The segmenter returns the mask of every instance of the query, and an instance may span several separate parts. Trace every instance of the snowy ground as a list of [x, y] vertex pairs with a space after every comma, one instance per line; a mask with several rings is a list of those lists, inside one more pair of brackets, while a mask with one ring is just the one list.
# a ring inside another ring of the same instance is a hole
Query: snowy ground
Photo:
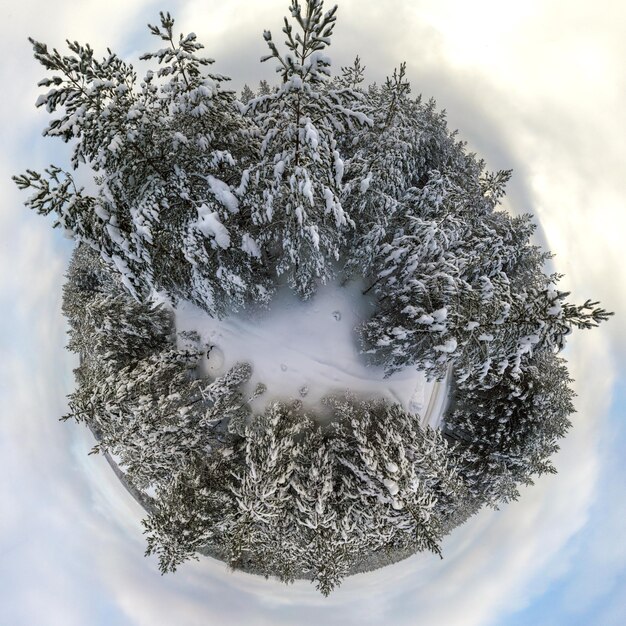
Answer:
[[343, 287], [335, 283], [321, 287], [311, 300], [303, 302], [287, 289], [279, 291], [268, 310], [236, 315], [222, 320], [211, 318], [200, 308], [183, 300], [175, 306], [176, 331], [196, 331], [208, 354], [201, 363], [201, 372], [212, 377], [223, 373], [237, 362], [249, 362], [253, 367], [253, 375], [249, 385], [250, 391], [260, 382], [267, 386], [267, 391], [252, 403], [253, 410], [261, 413], [268, 401], [299, 399], [305, 408], [324, 416], [321, 400], [324, 396], [350, 391], [363, 398], [382, 397], [388, 401], [398, 403], [411, 412], [419, 415], [424, 425], [438, 426], [445, 407], [448, 386], [444, 383], [428, 383], [422, 373], [410, 367], [385, 379], [383, 368], [368, 365], [360, 351], [354, 328], [371, 314], [375, 304], [361, 294], [362, 285], [352, 281]]

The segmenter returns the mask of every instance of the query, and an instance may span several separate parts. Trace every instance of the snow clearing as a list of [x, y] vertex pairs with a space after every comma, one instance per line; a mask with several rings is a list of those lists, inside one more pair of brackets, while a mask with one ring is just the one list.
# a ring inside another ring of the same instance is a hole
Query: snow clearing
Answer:
[[222, 375], [239, 361], [252, 364], [253, 373], [246, 390], [251, 392], [260, 382], [267, 388], [266, 392], [252, 401], [252, 409], [258, 413], [270, 402], [300, 400], [304, 410], [323, 416], [326, 412], [322, 401], [324, 397], [348, 392], [365, 399], [382, 398], [420, 416], [422, 426], [438, 427], [446, 404], [446, 382], [427, 382], [425, 375], [410, 366], [385, 378], [384, 367], [370, 365], [359, 344], [356, 328], [368, 319], [375, 307], [374, 299], [362, 295], [363, 285], [354, 281], [342, 286], [334, 282], [320, 287], [311, 299], [303, 301], [286, 288], [278, 291], [268, 309], [233, 315], [221, 320], [210, 316], [200, 308], [187, 301], [180, 301], [174, 308], [177, 333], [197, 332], [206, 351], [199, 367], [201, 374], [212, 378]]

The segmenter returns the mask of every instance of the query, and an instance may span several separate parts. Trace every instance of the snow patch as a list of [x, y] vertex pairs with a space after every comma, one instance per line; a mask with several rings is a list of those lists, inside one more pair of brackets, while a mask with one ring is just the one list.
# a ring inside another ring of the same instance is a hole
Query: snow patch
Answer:
[[444, 344], [435, 346], [434, 349], [435, 350], [446, 353], [451, 353], [455, 351], [457, 347], [457, 342], [455, 338], [452, 338], [447, 340]]
[[371, 172], [361, 181], [360, 186], [360, 192], [362, 193], [366, 193], [369, 189], [372, 178], [372, 174]]
[[302, 193], [304, 197], [308, 199], [308, 200], [312, 207], [314, 204], [314, 200], [311, 181], [308, 177], [302, 185]]
[[332, 154], [334, 155], [335, 175], [335, 183], [338, 188], [340, 188], [342, 181], [344, 173], [344, 168], [345, 168], [343, 160], [340, 157], [339, 152], [336, 151]]
[[223, 249], [227, 249], [230, 245], [230, 236], [227, 229], [221, 222], [217, 212], [211, 212], [208, 206], [204, 204], [198, 208], [199, 216], [195, 226], [206, 236], [214, 238], [216, 244]]
[[122, 145], [122, 140], [120, 136], [119, 135], [115, 135], [111, 140], [107, 147], [109, 151], [115, 154], [119, 149]]
[[398, 484], [394, 481], [387, 478], [383, 480], [383, 483], [391, 495], [394, 496], [399, 492], [399, 488]]
[[230, 213], [239, 213], [239, 201], [230, 188], [225, 182], [210, 175], [207, 176], [207, 181], [214, 196]]
[[260, 250], [256, 242], [249, 234], [245, 233], [242, 237], [242, 250], [251, 256], [256, 258], [260, 258], [261, 256]]

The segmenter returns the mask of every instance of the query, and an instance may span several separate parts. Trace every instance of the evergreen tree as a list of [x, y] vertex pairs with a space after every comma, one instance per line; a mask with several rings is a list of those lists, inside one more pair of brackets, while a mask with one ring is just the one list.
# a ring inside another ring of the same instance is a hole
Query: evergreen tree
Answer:
[[241, 393], [241, 387], [251, 376], [251, 367], [247, 364], [238, 364], [212, 382], [198, 378], [194, 372], [201, 353], [175, 349], [170, 316], [161, 309], [134, 302], [93, 251], [80, 246], [73, 256], [64, 295], [63, 308], [69, 319], [71, 338], [68, 348], [80, 353], [81, 363], [77, 371], [78, 387], [69, 397], [70, 417], [89, 423], [100, 436], [96, 450], [106, 450], [117, 454], [130, 480], [141, 489], [160, 482], [171, 472], [186, 464], [191, 456], [201, 450], [208, 451], [225, 439], [231, 419], [245, 419], [250, 410]]
[[344, 468], [345, 497], [353, 501], [356, 509], [360, 509], [357, 525], [365, 530], [365, 544], [378, 549], [389, 547], [403, 548], [409, 546], [414, 550], [429, 550], [440, 555], [440, 543], [445, 515], [452, 511], [464, 495], [463, 486], [457, 476], [456, 469], [449, 459], [448, 447], [440, 434], [429, 429], [423, 432], [415, 417], [397, 406], [387, 407], [383, 404], [340, 402], [335, 401], [333, 405], [347, 432], [343, 432], [339, 439], [338, 463]]
[[472, 379], [475, 384], [488, 384], [489, 377], [498, 376], [510, 365], [514, 376], [522, 371], [524, 363], [536, 349], [562, 349], [566, 337], [574, 327], [589, 328], [607, 319], [610, 314], [590, 300], [579, 306], [564, 301], [567, 294], [557, 290], [558, 275], [547, 276], [542, 269], [547, 256], [529, 242], [534, 228], [528, 216], [513, 218], [494, 208], [510, 173], [501, 171], [497, 176], [481, 179], [483, 165], [478, 163], [474, 172], [466, 182], [432, 171], [428, 182], [420, 189], [414, 188], [406, 197], [407, 210], [398, 221], [393, 238], [379, 246], [378, 274], [374, 284], [380, 305], [376, 313], [363, 327], [363, 338], [367, 349], [391, 371], [414, 364], [432, 377], [442, 378], [452, 365], [460, 382]]
[[41, 43], [32, 41], [36, 57], [47, 69], [59, 73], [39, 84], [53, 87], [37, 101], [50, 112], [61, 111], [44, 133], [74, 143], [72, 164], [87, 163], [96, 173], [97, 196], [88, 196], [75, 185], [72, 175], [53, 165], [42, 175], [30, 170], [16, 179], [18, 186], [35, 191], [26, 204], [41, 214], [55, 213], [55, 224], [99, 252], [105, 261], [116, 268], [129, 291], [137, 297], [146, 297], [153, 288], [191, 299], [212, 313], [221, 314], [228, 308], [242, 307], [249, 299], [264, 302], [270, 295], [269, 284], [259, 264], [256, 246], [240, 218], [238, 200], [231, 185], [238, 179], [237, 161], [249, 158], [246, 123], [238, 111], [233, 93], [222, 88], [225, 77], [205, 71], [214, 61], [197, 55], [202, 46], [193, 34], [174, 39], [172, 17], [161, 13], [161, 27], [150, 26], [152, 33], [168, 45], [141, 58], [157, 60], [160, 66], [156, 74], [150, 71], [138, 87], [135, 70], [112, 53], [99, 62], [90, 47], [68, 42], [72, 55], [65, 56]]
[[532, 476], [555, 472], [549, 457], [558, 450], [557, 441], [564, 436], [570, 425], [568, 417], [573, 411], [573, 393], [568, 384], [571, 380], [562, 360], [548, 350], [534, 355], [522, 374], [514, 377], [507, 370], [494, 386], [488, 389], [460, 387], [457, 391], [453, 409], [446, 415], [444, 428], [447, 436], [456, 442], [455, 454], [460, 456], [459, 468], [462, 476], [474, 498], [493, 504], [518, 498], [518, 484], [532, 484]]
[[243, 104], [247, 104], [249, 101], [255, 97], [255, 95], [251, 88], [246, 84], [245, 84], [241, 92], [241, 94], [240, 99]]
[[364, 74], [366, 68], [361, 65], [360, 57], [357, 55], [352, 65], [343, 67], [341, 69], [341, 76], [335, 79], [336, 84], [340, 87], [350, 89], [358, 93], [362, 93], [362, 88], [361, 86], [365, 79]]
[[364, 116], [351, 111], [348, 107], [354, 97], [350, 90], [328, 88], [330, 61], [323, 51], [329, 45], [336, 18], [336, 7], [323, 14], [322, 0], [307, 0], [304, 9], [297, 0], [293, 0], [290, 9], [296, 28], [286, 19], [283, 29], [287, 53], [281, 55], [268, 30], [263, 34], [271, 53], [263, 59], [275, 59], [283, 83], [276, 92], [262, 95], [249, 102], [248, 109], [260, 128], [262, 140], [259, 163], [243, 174], [246, 191], [245, 206], [258, 230], [258, 240], [268, 256], [278, 275], [285, 274], [289, 285], [303, 298], [311, 297], [318, 281], [324, 282], [333, 275], [333, 263], [339, 259], [346, 231], [353, 226], [353, 221], [343, 208], [340, 199], [344, 164], [337, 147], [336, 134], [367, 120]]
[[240, 567], [247, 557], [266, 575], [276, 575], [285, 582], [292, 582], [298, 574], [296, 566], [300, 549], [294, 535], [297, 531], [293, 518], [293, 504], [290, 492], [291, 476], [294, 470], [293, 457], [297, 449], [295, 440], [302, 428], [293, 412], [283, 405], [273, 404], [268, 407], [263, 415], [258, 417], [245, 429], [245, 437], [242, 443], [241, 465], [233, 471], [234, 482], [232, 490], [237, 506], [226, 519], [228, 530], [228, 556], [230, 567]]
[[262, 79], [259, 83], [258, 91], [257, 92], [257, 96], [261, 96], [268, 95], [272, 92], [272, 90], [269, 84], [266, 80]]
[[159, 566], [162, 573], [175, 571], [179, 565], [190, 559], [198, 559], [198, 552], [206, 548], [207, 544], [218, 543], [223, 540], [222, 529], [224, 511], [233, 506], [232, 497], [224, 485], [224, 478], [229, 468], [228, 458], [220, 452], [209, 455], [191, 457], [185, 465], [173, 473], [163, 482], [159, 484], [148, 516], [143, 522], [147, 543], [146, 555], [155, 554], [159, 557]]
[[[89, 387], [83, 384], [81, 389], [70, 397], [70, 415], [93, 423], [100, 434], [100, 440], [95, 449], [108, 451], [117, 455], [130, 480], [141, 490], [162, 481], [172, 472], [182, 466], [194, 451], [209, 450], [220, 443], [222, 436], [216, 426], [241, 404], [241, 395], [238, 388], [244, 378], [245, 367], [239, 367], [212, 383], [193, 378], [192, 373], [199, 355], [169, 349], [151, 355], [131, 365], [100, 377]], [[220, 395], [214, 396], [216, 388], [220, 390]]]
[[[412, 100], [410, 86], [406, 78], [406, 64], [403, 63], [381, 87], [372, 85], [359, 105], [373, 120], [372, 126], [349, 138], [351, 153], [346, 165], [345, 202], [355, 217], [356, 229], [355, 253], [351, 258], [349, 267], [367, 276], [381, 262], [382, 247], [396, 231], [404, 227], [407, 217], [415, 214], [410, 203], [406, 202], [406, 194], [425, 185], [431, 176], [431, 170], [436, 178], [440, 164], [449, 160], [454, 143], [447, 130], [444, 115], [436, 113], [434, 100], [424, 106], [420, 97]], [[352, 80], [358, 80], [360, 68], [357, 62], [347, 76]]]
[[343, 509], [338, 493], [338, 469], [331, 438], [318, 426], [307, 420], [296, 461], [294, 474], [291, 481], [293, 491], [292, 500], [300, 535], [298, 557], [312, 577], [317, 588], [324, 595], [328, 595], [347, 575], [357, 556], [349, 543], [347, 531], [350, 527], [349, 511]]

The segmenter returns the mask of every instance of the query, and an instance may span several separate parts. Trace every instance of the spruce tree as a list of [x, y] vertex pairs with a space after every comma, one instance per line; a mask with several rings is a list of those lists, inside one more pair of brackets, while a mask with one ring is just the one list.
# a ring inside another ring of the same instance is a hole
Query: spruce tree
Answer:
[[286, 17], [283, 29], [287, 53], [280, 52], [268, 30], [263, 35], [271, 51], [263, 60], [275, 59], [282, 82], [277, 91], [259, 96], [248, 103], [248, 111], [258, 125], [261, 133], [261, 146], [258, 164], [244, 172], [245, 206], [257, 228], [258, 239], [277, 275], [285, 275], [289, 285], [303, 298], [311, 297], [318, 282], [325, 282], [334, 274], [333, 265], [339, 258], [346, 233], [354, 224], [340, 202], [344, 164], [338, 149], [336, 135], [367, 121], [364, 116], [349, 109], [354, 96], [349, 89], [334, 89], [329, 86], [330, 61], [324, 52], [330, 41], [335, 22], [336, 6], [324, 14], [322, 0], [307, 0], [304, 7], [293, 0], [290, 9], [294, 25]]
[[232, 185], [238, 182], [237, 163], [250, 155], [247, 124], [240, 114], [233, 93], [222, 88], [226, 77], [206, 71], [214, 61], [196, 54], [203, 47], [192, 34], [175, 39], [173, 32], [174, 21], [169, 14], [161, 14], [161, 25], [149, 28], [166, 46], [141, 58], [159, 62], [158, 72], [149, 71], [139, 85], [136, 70], [111, 52], [100, 62], [90, 47], [68, 42], [71, 55], [65, 56], [41, 43], [32, 41], [36, 57], [45, 68], [57, 73], [39, 84], [52, 88], [37, 101], [51, 113], [60, 112], [44, 133], [73, 143], [72, 165], [87, 164], [95, 173], [94, 181], [97, 193], [92, 197], [76, 186], [71, 173], [52, 165], [43, 175], [30, 170], [14, 179], [20, 187], [35, 191], [26, 204], [41, 214], [55, 213], [56, 223], [77, 240], [97, 250], [105, 261], [119, 272], [127, 289], [137, 298], [145, 298], [155, 289], [191, 299], [211, 313], [218, 314], [243, 306], [250, 300], [265, 302], [270, 295], [269, 284], [258, 259], [257, 246], [239, 217], [239, 202]]
[[228, 459], [218, 451], [209, 455], [195, 456], [189, 459], [185, 465], [174, 472], [158, 485], [148, 516], [143, 522], [144, 532], [147, 536], [147, 544], [146, 555], [155, 554], [159, 559], [159, 567], [162, 573], [175, 571], [180, 564], [191, 559], [198, 559], [198, 553], [208, 545], [222, 542], [224, 511], [233, 506], [232, 497], [224, 485], [224, 476], [228, 471], [229, 466]]
[[474, 499], [494, 505], [518, 498], [518, 484], [532, 484], [534, 476], [556, 471], [548, 458], [558, 450], [558, 440], [564, 436], [570, 425], [568, 417], [573, 411], [573, 393], [569, 385], [571, 381], [562, 360], [549, 351], [541, 351], [533, 356], [520, 375], [513, 376], [509, 369], [490, 389], [462, 386], [457, 390], [454, 407], [446, 414], [444, 432], [455, 443], [454, 454], [460, 457], [459, 471]]

